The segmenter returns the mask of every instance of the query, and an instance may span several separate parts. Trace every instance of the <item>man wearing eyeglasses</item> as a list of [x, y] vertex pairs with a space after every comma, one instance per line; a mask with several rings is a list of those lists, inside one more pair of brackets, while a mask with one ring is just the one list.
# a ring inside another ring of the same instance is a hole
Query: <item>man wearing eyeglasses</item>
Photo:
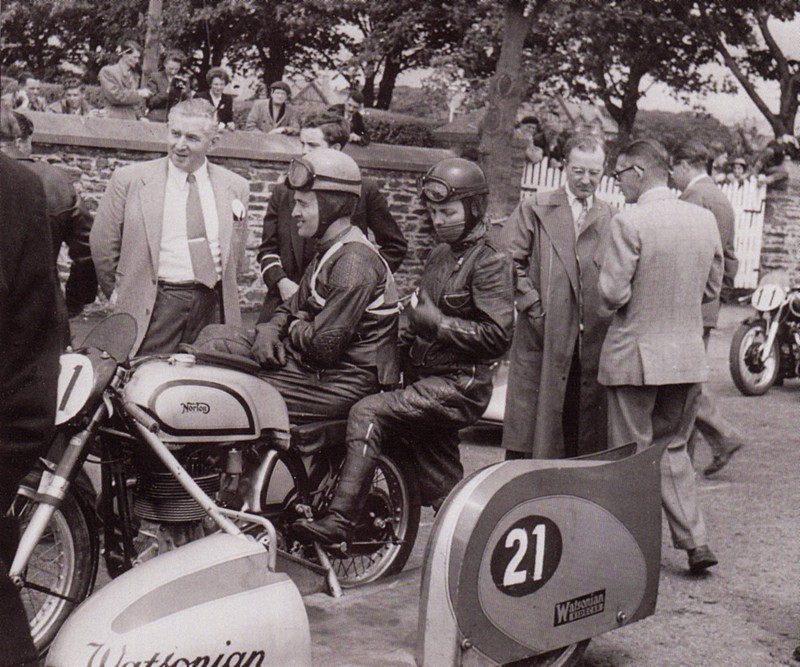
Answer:
[[601, 312], [598, 291], [598, 254], [611, 213], [611, 206], [594, 196], [604, 171], [606, 153], [601, 139], [579, 134], [566, 143], [566, 185], [558, 190], [537, 194], [521, 203], [505, 225], [503, 234], [517, 274], [516, 305], [518, 317], [510, 354], [509, 382], [504, 423], [503, 442], [508, 458], [562, 458], [597, 452], [606, 448], [606, 410], [604, 389], [596, 382], [600, 350], [608, 323], [608, 315]]
[[598, 380], [608, 388], [609, 440], [612, 447], [635, 441], [640, 449], [655, 446], [665, 448], [661, 463], [662, 501], [675, 548], [687, 550], [690, 573], [699, 574], [718, 563], [708, 546], [705, 524], [698, 505], [693, 466], [686, 450], [694, 419], [693, 396], [697, 384], [707, 380], [708, 368], [703, 338], [701, 303], [713, 301], [719, 293], [723, 271], [723, 256], [719, 233], [712, 212], [678, 199], [668, 187], [669, 155], [659, 143], [642, 139], [627, 146], [619, 155], [617, 177], [626, 202], [638, 204], [615, 215], [608, 226], [608, 238], [600, 270], [599, 291], [605, 305], [614, 313], [602, 348]]
[[[266, 322], [279, 305], [289, 299], [297, 289], [299, 281], [315, 253], [315, 240], [299, 237], [292, 213], [295, 203], [293, 190], [280, 182], [273, 190], [265, 216], [261, 243], [257, 256], [263, 278], [268, 289], [258, 322]], [[407, 252], [407, 243], [374, 179], [362, 176], [362, 189], [351, 222], [364, 233], [371, 232], [382, 255], [393, 272], [400, 266]], [[317, 148], [343, 149], [348, 142], [350, 131], [348, 123], [338, 115], [327, 112], [310, 116], [304, 120], [300, 132], [301, 150], [304, 155]]]

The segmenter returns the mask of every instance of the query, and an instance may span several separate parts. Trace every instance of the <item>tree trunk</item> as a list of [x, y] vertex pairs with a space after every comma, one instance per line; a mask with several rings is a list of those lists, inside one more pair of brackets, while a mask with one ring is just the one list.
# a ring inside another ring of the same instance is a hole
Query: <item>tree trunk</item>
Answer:
[[376, 70], [374, 62], [370, 61], [364, 66], [364, 73], [365, 81], [362, 89], [362, 93], [364, 97], [364, 106], [370, 108], [374, 106], [375, 100], [375, 86]]
[[381, 79], [378, 90], [377, 101], [375, 105], [378, 109], [388, 110], [390, 107], [397, 78], [401, 70], [401, 59], [402, 55], [400, 51], [393, 51], [387, 54]]
[[147, 19], [147, 27], [142, 64], [141, 85], [146, 87], [146, 82], [150, 74], [158, 71], [159, 47], [159, 35], [162, 16], [162, 0], [149, 0], [148, 14]]
[[496, 72], [491, 81], [489, 89], [489, 98], [485, 116], [480, 127], [480, 160], [486, 174], [490, 189], [488, 213], [493, 220], [497, 221], [508, 216], [519, 201], [521, 169], [515, 167], [512, 160], [512, 146], [516, 114], [526, 89], [526, 82], [521, 72], [522, 50], [535, 14], [548, 2], [541, 0], [525, 16], [526, 0], [506, 0], [503, 39]]

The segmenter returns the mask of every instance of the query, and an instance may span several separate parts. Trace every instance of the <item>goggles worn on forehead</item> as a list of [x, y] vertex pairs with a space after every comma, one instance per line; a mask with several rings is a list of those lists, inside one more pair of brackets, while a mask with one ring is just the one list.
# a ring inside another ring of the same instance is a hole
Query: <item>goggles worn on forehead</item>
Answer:
[[310, 190], [313, 185], [316, 176], [313, 168], [309, 163], [302, 159], [293, 159], [290, 164], [287, 174], [287, 183], [291, 190]]
[[[302, 158], [296, 158], [291, 161], [287, 174], [286, 183], [291, 190], [300, 191], [309, 191], [314, 189], [314, 184], [318, 178], [320, 183], [338, 184], [348, 186], [360, 186], [360, 181], [355, 181], [351, 179], [339, 178], [328, 175], [317, 175], [311, 163]], [[321, 187], [317, 189], [325, 189]]]
[[456, 191], [451, 185], [442, 179], [434, 176], [426, 176], [417, 178], [417, 188], [418, 196], [433, 203], [442, 203], [455, 195]]

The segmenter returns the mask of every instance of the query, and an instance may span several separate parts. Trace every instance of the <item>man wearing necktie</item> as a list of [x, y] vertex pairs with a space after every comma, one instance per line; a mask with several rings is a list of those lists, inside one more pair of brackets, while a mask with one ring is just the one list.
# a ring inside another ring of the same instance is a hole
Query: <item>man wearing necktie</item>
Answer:
[[611, 206], [594, 196], [604, 169], [606, 155], [602, 140], [590, 135], [574, 135], [566, 144], [566, 185], [555, 191], [540, 193], [520, 203], [503, 228], [503, 237], [517, 274], [516, 305], [518, 316], [510, 354], [509, 380], [504, 425], [503, 442], [508, 458], [565, 458], [596, 452], [606, 448], [606, 403], [604, 390], [597, 382], [599, 354], [610, 317], [601, 311], [597, 288], [599, 252], [612, 211]]
[[169, 157], [125, 166], [114, 173], [99, 205], [91, 235], [91, 248], [100, 287], [117, 311], [130, 313], [137, 320], [138, 334], [135, 350], [140, 354], [175, 352], [180, 343], [191, 343], [206, 324], [218, 321], [239, 325], [241, 320], [236, 279], [237, 265], [246, 232], [246, 207], [249, 196], [249, 186], [246, 180], [230, 171], [207, 162], [206, 155], [218, 137], [213, 107], [207, 100], [195, 99], [179, 103], [170, 111], [168, 131]]

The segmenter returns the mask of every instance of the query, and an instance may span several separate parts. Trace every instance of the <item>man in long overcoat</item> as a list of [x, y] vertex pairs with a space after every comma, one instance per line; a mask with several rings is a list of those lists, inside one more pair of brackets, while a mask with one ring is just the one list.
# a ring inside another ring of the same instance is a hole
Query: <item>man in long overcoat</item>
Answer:
[[503, 235], [517, 273], [516, 305], [518, 317], [510, 354], [509, 382], [504, 424], [503, 442], [508, 457], [561, 458], [597, 452], [606, 448], [606, 407], [604, 390], [597, 382], [598, 360], [609, 317], [601, 312], [597, 288], [600, 247], [613, 209], [595, 196], [605, 163], [605, 151], [601, 140], [593, 136], [577, 135], [566, 144], [566, 185], [556, 191], [541, 193], [521, 203], [505, 224]]

